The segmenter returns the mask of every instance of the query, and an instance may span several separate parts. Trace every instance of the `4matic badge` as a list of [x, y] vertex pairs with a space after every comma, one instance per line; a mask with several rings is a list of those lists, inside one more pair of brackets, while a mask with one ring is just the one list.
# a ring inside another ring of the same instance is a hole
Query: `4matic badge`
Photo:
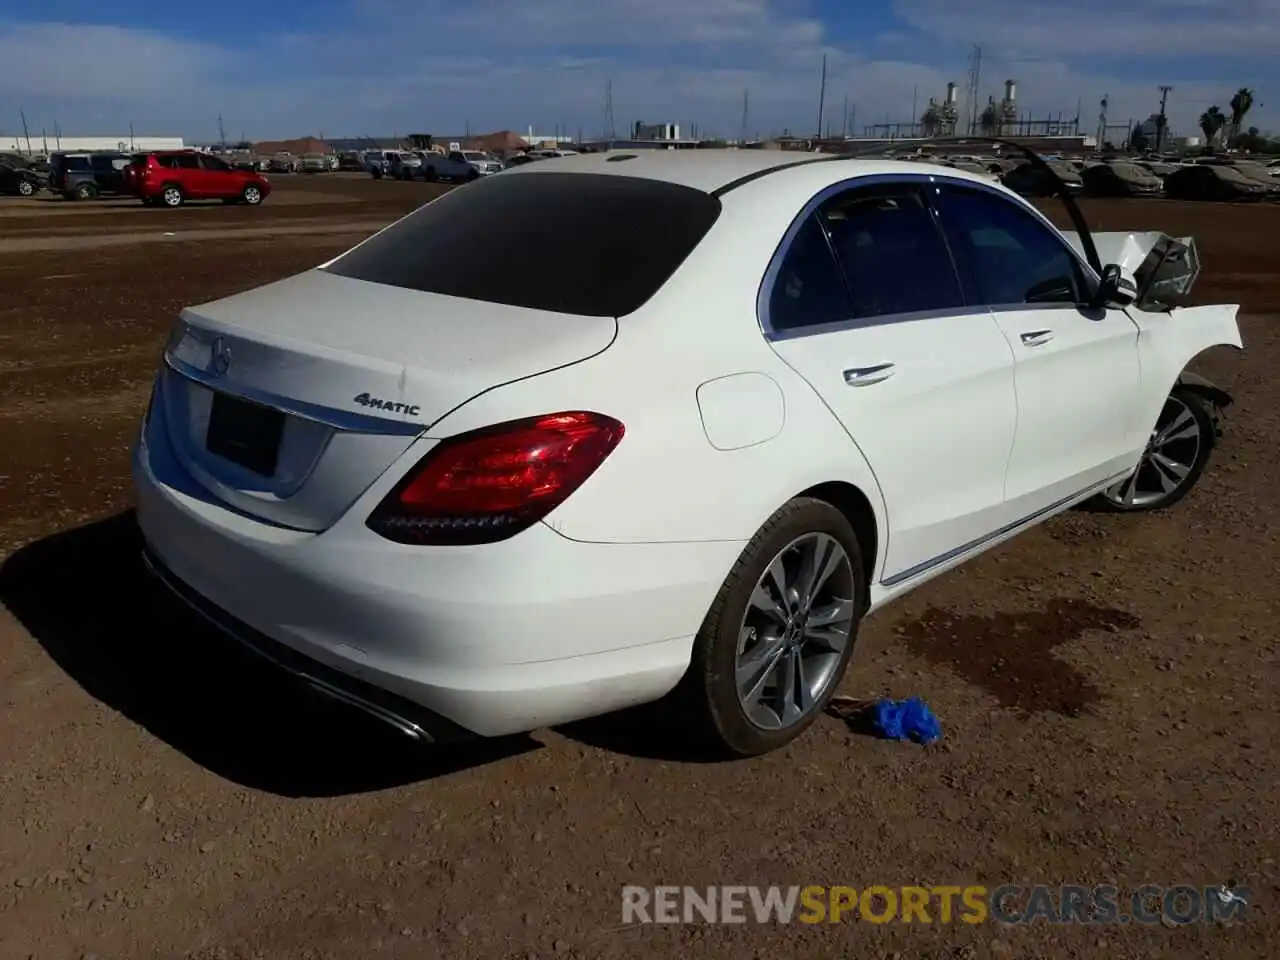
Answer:
[[368, 393], [361, 393], [353, 398], [353, 402], [365, 407], [368, 407], [388, 412], [392, 412], [411, 417], [420, 416], [420, 406], [399, 402], [385, 400], [372, 396]]

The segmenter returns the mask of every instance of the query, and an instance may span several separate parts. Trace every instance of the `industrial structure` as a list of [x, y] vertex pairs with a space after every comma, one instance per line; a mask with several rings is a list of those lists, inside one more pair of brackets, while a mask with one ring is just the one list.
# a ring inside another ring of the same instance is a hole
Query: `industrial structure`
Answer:
[[0, 152], [28, 155], [48, 155], [55, 152], [130, 152], [160, 150], [180, 150], [185, 148], [184, 137], [117, 136], [97, 137], [67, 136], [60, 135], [52, 136], [42, 133], [38, 135], [0, 136]]

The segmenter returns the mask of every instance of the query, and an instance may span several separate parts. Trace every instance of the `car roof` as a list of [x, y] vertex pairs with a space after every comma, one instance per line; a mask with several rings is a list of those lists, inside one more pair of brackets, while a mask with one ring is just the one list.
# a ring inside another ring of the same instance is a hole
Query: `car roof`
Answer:
[[503, 176], [531, 176], [558, 173], [629, 176], [663, 181], [711, 193], [723, 193], [749, 182], [803, 168], [822, 169], [833, 183], [860, 176], [933, 173], [953, 179], [971, 180], [988, 186], [989, 181], [979, 174], [930, 162], [850, 157], [846, 155], [763, 150], [701, 149], [695, 150], [646, 150], [619, 150], [553, 158], [554, 162], [530, 163], [511, 168]]

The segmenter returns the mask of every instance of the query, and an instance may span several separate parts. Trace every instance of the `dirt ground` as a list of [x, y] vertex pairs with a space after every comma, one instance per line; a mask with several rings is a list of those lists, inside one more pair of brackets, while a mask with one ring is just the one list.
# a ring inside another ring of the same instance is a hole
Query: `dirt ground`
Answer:
[[[832, 958], [1275, 957], [1278, 896], [1277, 612], [1280, 605], [1280, 384], [1280, 209], [1140, 201], [1088, 202], [1095, 229], [1158, 229], [1199, 238], [1206, 269], [1197, 298], [1242, 303], [1245, 352], [1211, 353], [1198, 368], [1235, 394], [1224, 441], [1196, 492], [1165, 516], [1117, 517], [1072, 511], [869, 619], [843, 693], [923, 697], [940, 714], [946, 737], [929, 748], [870, 739], [829, 716], [790, 749], [753, 761], [713, 765], [682, 754], [679, 739], [649, 710], [454, 750], [417, 751], [374, 722], [308, 695], [209, 632], [149, 583], [140, 568], [126, 465], [160, 349], [178, 309], [316, 265], [429, 196], [427, 186], [337, 177], [284, 179], [263, 208], [195, 207], [167, 213], [130, 205], [0, 201], [0, 554], [0, 767], [0, 960], [96, 957], [100, 960], [578, 957]], [[992, 924], [622, 926], [622, 885], [1110, 884], [1241, 884], [1253, 890], [1247, 922], [1233, 925], [1002, 928]]]

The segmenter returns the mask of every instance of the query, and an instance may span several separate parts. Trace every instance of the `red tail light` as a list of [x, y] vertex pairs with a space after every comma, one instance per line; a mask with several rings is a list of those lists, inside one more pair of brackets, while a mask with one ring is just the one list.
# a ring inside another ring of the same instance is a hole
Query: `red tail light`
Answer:
[[623, 424], [607, 416], [588, 412], [563, 412], [502, 424], [450, 438], [438, 444], [380, 504], [368, 520], [368, 527], [388, 539], [411, 544], [479, 544], [504, 540], [536, 523], [567, 498], [602, 464], [624, 436]]

